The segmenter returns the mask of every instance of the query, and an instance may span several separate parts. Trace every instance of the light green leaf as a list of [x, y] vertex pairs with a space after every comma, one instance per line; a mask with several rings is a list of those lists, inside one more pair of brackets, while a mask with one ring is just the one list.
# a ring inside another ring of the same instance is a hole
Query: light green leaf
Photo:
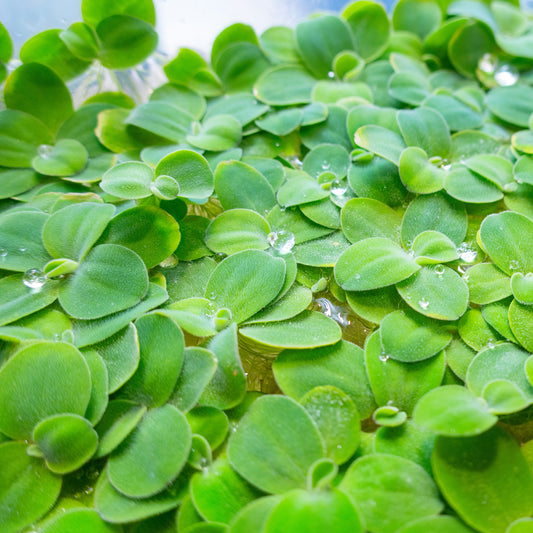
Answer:
[[189, 454], [191, 443], [191, 431], [185, 416], [173, 406], [165, 405], [151, 410], [146, 413], [137, 427], [123, 443], [120, 447], [113, 452], [108, 461], [108, 472], [109, 480], [117, 490], [128, 497], [137, 498], [145, 498], [160, 492], [167, 486], [174, 481], [183, 467]]
[[233, 468], [248, 481], [267, 493], [281, 494], [292, 489], [305, 487], [308, 469], [317, 460], [324, 456], [323, 444], [317, 428], [303, 407], [291, 399], [283, 396], [270, 395], [259, 398], [252, 405], [229, 440], [228, 449], [228, 459]]
[[375, 289], [397, 283], [409, 277], [421, 267], [411, 259], [409, 255], [391, 240], [383, 237], [375, 237], [361, 240], [349, 247], [339, 258], [334, 269], [335, 277], [340, 286], [346, 290], [354, 290], [358, 291]]

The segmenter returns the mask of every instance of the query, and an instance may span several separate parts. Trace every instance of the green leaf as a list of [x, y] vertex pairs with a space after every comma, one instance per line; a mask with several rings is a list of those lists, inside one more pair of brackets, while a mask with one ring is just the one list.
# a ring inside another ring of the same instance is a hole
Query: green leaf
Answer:
[[[206, 452], [203, 458], [208, 461], [207, 465], [212, 463], [207, 457], [211, 451], [216, 449], [225, 441], [229, 428], [228, 416], [221, 410], [215, 407], [201, 406], [197, 406], [188, 412], [186, 416], [194, 436], [204, 438], [204, 445], [207, 443]], [[205, 461], [200, 460], [200, 470], [206, 467]], [[193, 448], [195, 447], [193, 441]]]
[[401, 71], [392, 75], [389, 81], [388, 89], [391, 96], [400, 101], [412, 105], [420, 105], [430, 93], [430, 87], [429, 80], [425, 77], [415, 72]]
[[158, 38], [157, 34], [150, 24], [129, 14], [115, 14], [102, 19], [96, 26], [95, 29], [100, 45], [99, 59], [103, 66], [110, 69], [125, 69], [140, 63], [156, 49]]
[[[205, 387], [198, 401], [200, 405], [215, 407], [221, 409], [227, 409], [237, 406], [242, 400], [246, 391], [246, 378], [240, 361], [236, 325], [232, 324], [213, 337], [207, 344], [207, 348], [216, 358], [217, 366], [209, 382]], [[205, 382], [202, 378], [201, 383]]]
[[213, 116], [204, 120], [204, 122], [200, 125], [199, 132], [191, 134], [186, 137], [188, 143], [203, 150], [222, 151], [236, 147], [240, 143], [242, 136], [242, 128], [240, 122], [231, 115], [226, 115], [222, 114]]
[[137, 498], [146, 498], [159, 492], [175, 480], [185, 463], [189, 454], [191, 443], [191, 431], [185, 416], [173, 406], [165, 405], [147, 412], [139, 424], [121, 446], [113, 452], [108, 461], [108, 472], [109, 480], [115, 488], [128, 497]]
[[32, 431], [36, 424], [48, 416], [63, 413], [70, 413], [83, 416], [89, 402], [91, 391], [91, 383], [89, 369], [82, 355], [74, 346], [61, 342], [40, 341], [27, 346], [17, 352], [0, 370], [0, 431], [13, 439], [30, 439]]
[[445, 179], [444, 186], [448, 194], [452, 197], [462, 202], [475, 204], [495, 202], [503, 198], [503, 193], [498, 187], [475, 174], [465, 167], [454, 169], [448, 173]]
[[341, 390], [333, 386], [322, 386], [314, 388], [305, 394], [299, 401], [316, 424], [322, 436], [326, 449], [327, 456], [334, 460], [338, 464], [342, 464], [349, 460], [358, 448], [360, 440], [360, 418], [356, 406], [350, 397]]
[[515, 126], [528, 127], [530, 114], [533, 112], [533, 104], [531, 103], [533, 95], [533, 89], [526, 85], [519, 85], [510, 87], [498, 87], [491, 90], [488, 94], [486, 99], [489, 110], [499, 118]]
[[415, 146], [411, 146], [402, 151], [399, 161], [399, 171], [402, 182], [410, 192], [421, 194], [429, 194], [437, 192], [442, 189], [446, 174], [444, 169], [438, 167], [428, 160], [427, 153], [421, 148]]
[[[478, 436], [456, 438], [450, 437], [438, 437], [433, 451], [432, 464], [434, 474], [440, 489], [450, 505], [467, 524], [485, 533], [504, 531], [511, 522], [523, 516], [529, 516], [533, 508], [532, 492], [533, 484], [531, 473], [516, 441], [508, 434], [496, 427]], [[513, 472], [513, 477], [509, 476], [509, 472]]]
[[311, 94], [316, 81], [307, 70], [300, 66], [294, 65], [282, 65], [275, 66], [267, 70], [259, 77], [254, 86], [254, 94], [258, 100], [272, 106], [286, 106], [298, 104], [305, 104], [311, 102]]
[[518, 387], [508, 380], [502, 379], [498, 379], [490, 382], [484, 387], [482, 394], [491, 412], [495, 414], [509, 414], [515, 412], [521, 411], [530, 405], [528, 401]]
[[52, 258], [43, 245], [41, 233], [45, 224], [49, 218], [47, 214], [37, 211], [20, 212], [14, 211], [0, 216], [0, 232], [2, 253], [0, 259], [0, 266], [5, 270], [25, 271], [32, 268], [42, 268]]
[[72, 414], [57, 414], [44, 419], [35, 426], [32, 437], [44, 459], [48, 468], [54, 473], [61, 474], [72, 472], [78, 469], [92, 457], [98, 445], [98, 437], [89, 421], [80, 416]]
[[99, 438], [99, 442], [95, 457], [99, 458], [107, 455], [120, 445], [124, 440], [134, 429], [140, 421], [146, 411], [146, 407], [124, 400], [110, 400], [103, 417], [95, 428]]
[[[227, 308], [231, 310], [233, 320], [237, 323], [243, 322], [268, 304], [277, 296], [283, 285], [285, 277], [285, 263], [282, 259], [258, 250], [248, 250], [231, 255], [219, 263], [209, 279], [205, 292], [206, 297], [216, 303], [219, 308]], [[253, 299], [249, 298], [250, 293], [254, 295]]]
[[509, 191], [509, 188], [513, 189], [516, 185], [513, 176], [513, 165], [508, 159], [494, 154], [478, 154], [472, 156], [464, 161], [463, 164], [472, 171], [478, 174], [499, 188], [504, 191]]
[[0, 445], [0, 462], [2, 469], [2, 476], [0, 480], [0, 526], [5, 533], [16, 533], [25, 529], [51, 509], [60, 493], [62, 481], [61, 477], [54, 474], [47, 470], [41, 459], [30, 456], [26, 453], [27, 445], [23, 442], [7, 442]]
[[316, 533], [323, 531], [328, 531], [332, 533], [341, 533], [349, 531], [355, 533], [360, 533], [364, 531], [360, 518], [352, 500], [340, 490], [334, 488], [330, 491], [314, 491], [294, 490], [288, 493], [274, 509], [268, 518], [264, 529], [264, 533], [281, 533], [288, 531], [299, 533], [307, 532]]
[[468, 270], [468, 279], [466, 279], [469, 290], [469, 298], [472, 303], [484, 305], [501, 300], [512, 294], [511, 286], [509, 277], [501, 270], [491, 263], [480, 263], [472, 266]]
[[383, 237], [375, 237], [361, 240], [349, 247], [339, 258], [334, 269], [335, 277], [340, 286], [346, 290], [354, 290], [358, 291], [375, 289], [397, 283], [409, 277], [421, 267], [411, 259], [409, 255], [391, 240]]
[[228, 524], [241, 508], [257, 498], [258, 492], [239, 476], [231, 467], [226, 458], [220, 457], [206, 471], [197, 473], [192, 477], [190, 485], [190, 492], [192, 500], [199, 513], [205, 520]]
[[136, 253], [142, 260], [147, 268], [153, 268], [173, 253], [176, 249], [180, 241], [180, 231], [179, 226], [175, 219], [165, 211], [159, 208], [150, 206], [138, 206], [121, 212], [111, 219], [99, 242], [109, 244], [122, 246]]
[[402, 223], [401, 234], [402, 241], [407, 247], [411, 247], [414, 240], [421, 232], [428, 230], [435, 230], [445, 235], [453, 242], [457, 244], [461, 243], [465, 238], [468, 224], [466, 210], [464, 206], [458, 202], [444, 194], [440, 193], [424, 196], [419, 196], [410, 203], [404, 215]]
[[28, 63], [20, 66], [9, 76], [5, 83], [4, 92], [5, 103], [7, 108], [25, 112], [41, 120], [53, 133], [73, 112], [73, 106], [71, 96], [64, 83], [55, 72], [46, 66], [36, 63]]
[[232, 209], [224, 212], [217, 217], [210, 223], [205, 232], [205, 243], [212, 250], [217, 253], [223, 253], [228, 255], [248, 249], [252, 249], [265, 250], [269, 246], [267, 237], [270, 232], [270, 227], [267, 221], [253, 210], [245, 209]]
[[86, 410], [84, 416], [92, 425], [96, 424], [102, 417], [107, 407], [109, 399], [108, 396], [109, 392], [108, 387], [109, 376], [106, 364], [101, 356], [94, 350], [84, 350], [83, 354], [89, 368], [91, 377], [91, 396]]
[[514, 344], [508, 343], [501, 343], [482, 349], [469, 365], [466, 380], [466, 384], [477, 396], [481, 396], [484, 388], [494, 380], [505, 379], [511, 382], [523, 395], [529, 403], [533, 403], [533, 388], [529, 382], [524, 371], [524, 366], [529, 354]]
[[317, 460], [324, 456], [323, 444], [317, 428], [305, 410], [293, 400], [282, 396], [271, 395], [257, 399], [252, 405], [229, 440], [228, 449], [228, 458], [231, 465], [241, 475], [251, 483], [267, 493], [280, 494], [292, 489], [305, 487], [308, 469]]
[[397, 31], [408, 31], [414, 33], [423, 41], [426, 37], [439, 28], [442, 18], [441, 7], [436, 1], [430, 0], [401, 0], [395, 5], [392, 17], [393, 28]]
[[98, 45], [94, 31], [86, 24], [82, 22], [76, 22], [71, 24], [68, 29], [59, 32], [59, 37], [69, 51], [78, 58], [85, 61], [91, 61], [97, 57], [98, 53]]
[[510, 276], [515, 272], [521, 272], [526, 274], [533, 271], [533, 241], [527, 237], [533, 232], [533, 221], [521, 214], [510, 211], [488, 215], [481, 224], [479, 235], [484, 248], [496, 266]]
[[389, 206], [371, 198], [355, 198], [348, 201], [342, 209], [341, 214], [341, 219], [342, 229], [346, 237], [353, 243], [372, 237], [382, 237], [397, 242], [399, 238], [401, 219], [399, 215]]
[[266, 346], [280, 348], [309, 348], [333, 344], [339, 341], [341, 337], [341, 330], [337, 323], [328, 317], [320, 313], [307, 310], [288, 320], [254, 324], [241, 327], [239, 331], [241, 335]]
[[[438, 156], [444, 158], [448, 157], [451, 149], [451, 138], [448, 126], [441, 114], [430, 108], [421, 107], [413, 110], [402, 110], [398, 112], [397, 117], [398, 124], [404, 139], [407, 146], [416, 146], [421, 148], [431, 157]], [[414, 0], [402, 0], [406, 2], [416, 1]]]
[[69, 139], [61, 139], [53, 146], [43, 145], [39, 146], [38, 155], [32, 159], [32, 167], [41, 174], [51, 176], [58, 176], [62, 177], [71, 176], [82, 170], [86, 165], [88, 156], [87, 151], [81, 143], [75, 140]]
[[443, 350], [451, 342], [452, 334], [442, 327], [439, 323], [411, 311], [396, 311], [386, 316], [380, 324], [380, 339], [384, 352], [394, 360], [405, 362], [417, 362], [431, 357]]
[[443, 117], [451, 131], [469, 130], [479, 128], [483, 123], [483, 119], [482, 114], [469, 103], [462, 100], [456, 96], [445, 94], [433, 94], [424, 100], [423, 106], [431, 108], [439, 112]]
[[217, 331], [215, 322], [217, 319], [218, 311], [214, 303], [204, 298], [187, 298], [168, 305], [165, 309], [160, 312], [174, 320], [184, 331], [198, 337], [205, 337], [214, 335]]
[[253, 210], [262, 215], [267, 213], [276, 203], [273, 189], [267, 179], [258, 171], [249, 165], [239, 161], [223, 161], [217, 165], [215, 172], [215, 191], [221, 203], [225, 210], [240, 208]]
[[157, 313], [140, 316], [135, 322], [140, 350], [140, 357], [139, 364], [134, 374], [120, 390], [121, 397], [152, 407], [157, 407], [164, 404], [171, 395], [179, 375], [183, 361], [184, 343], [183, 333], [179, 327], [172, 319]]
[[533, 304], [533, 272], [528, 272], [525, 276], [521, 272], [517, 272], [512, 275], [511, 280], [511, 288], [514, 296], [517, 301], [522, 304], [527, 305]]
[[397, 533], [424, 533], [430, 530], [434, 533], [472, 533], [474, 531], [457, 518], [453, 516], [443, 515], [438, 516], [430, 517], [420, 519], [408, 524], [397, 531]]
[[217, 368], [217, 360], [213, 352], [200, 347], [189, 347], [184, 349], [184, 359], [181, 371], [174, 390], [168, 402], [185, 412], [189, 411], [197, 402], [203, 391], [212, 378]]
[[509, 320], [512, 331], [521, 345], [529, 351], [533, 352], [533, 337], [531, 333], [532, 332], [533, 318], [533, 308], [529, 305], [524, 305], [514, 300], [509, 307]]
[[0, 280], [0, 326], [7, 324], [45, 308], [56, 300], [58, 292], [58, 283], [54, 281], [48, 281], [41, 289], [37, 290], [30, 288], [23, 283], [23, 274], [18, 274], [5, 277]]
[[346, 20], [352, 32], [356, 52], [367, 61], [377, 58], [386, 48], [389, 40], [390, 30], [390, 25], [389, 18], [383, 6], [379, 4], [369, 1], [353, 2], [346, 7], [342, 13], [342, 17]]
[[262, 118], [256, 120], [255, 123], [259, 128], [274, 135], [281, 136], [287, 135], [299, 127], [301, 122], [303, 113], [301, 109], [297, 108], [290, 108], [279, 111], [275, 111]]
[[305, 265], [323, 267], [333, 267], [340, 256], [350, 245], [349, 241], [345, 238], [342, 232], [338, 231], [322, 237], [296, 245], [293, 249], [294, 256], [297, 263]]
[[[529, 185], [533, 185], [532, 171], [533, 161], [531, 157], [527, 155], [522, 155], [524, 156], [519, 157], [514, 166], [513, 171], [515, 180], [520, 183], [524, 183]], [[2, 116], [0, 113], [0, 117]]]
[[412, 245], [412, 249], [415, 255], [417, 263], [422, 265], [427, 264], [434, 264], [454, 261], [459, 258], [457, 249], [452, 241], [445, 235], [439, 232], [432, 230], [421, 232], [415, 239]]
[[322, 15], [300, 23], [295, 27], [295, 35], [297, 47], [305, 65], [314, 76], [318, 78], [327, 78], [329, 73], [332, 69], [333, 60], [336, 55], [344, 50], [352, 48], [352, 39], [347, 24], [338, 17], [331, 15]]
[[233, 94], [227, 94], [216, 99], [210, 101], [204, 118], [206, 119], [218, 115], [231, 115], [238, 120], [243, 127], [265, 114], [269, 109], [268, 105], [260, 104], [253, 95], [246, 93], [237, 93]]
[[356, 145], [384, 158], [398, 166], [401, 153], [406, 147], [404, 140], [395, 131], [379, 126], [372, 124], [360, 127], [355, 133], [354, 140]]
[[122, 163], [112, 167], [104, 174], [100, 183], [101, 188], [106, 192], [114, 196], [125, 199], [136, 199], [148, 197], [152, 194], [150, 186], [154, 177], [154, 171], [147, 165], [143, 163], [134, 161]]
[[91, 248], [98, 239], [111, 219], [115, 211], [114, 205], [84, 202], [71, 205], [57, 211], [47, 220], [42, 229], [42, 237], [44, 245], [52, 257], [59, 258], [68, 258], [78, 262], [84, 259]]
[[[79, 57], [72, 52], [61, 38], [61, 30], [54, 29], [41, 32], [35, 35], [26, 41], [21, 48], [19, 53], [21, 61], [26, 64], [34, 62], [47, 66], [54, 71], [61, 78], [66, 81], [76, 77], [83, 73], [91, 63], [83, 58]], [[92, 60], [94, 56], [87, 59]]]
[[103, 521], [94, 509], [80, 508], [74, 508], [63, 512], [49, 521], [43, 529], [43, 533], [66, 533], [75, 529], [78, 533], [118, 533], [122, 531], [121, 526], [112, 525]]
[[306, 173], [299, 171], [294, 171], [288, 175], [288, 179], [279, 189], [277, 195], [278, 203], [285, 208], [317, 201], [329, 197], [329, 192], [320, 186], [317, 180], [313, 179]]
[[172, 153], [163, 158], [158, 164], [155, 170], [156, 176], [165, 175], [170, 176], [176, 180], [179, 185], [180, 196], [193, 200], [202, 200], [208, 197], [213, 193], [214, 187], [214, 181], [213, 174], [206, 159], [201, 155], [191, 150], [184, 149]]
[[365, 362], [371, 387], [378, 405], [392, 405], [410, 414], [418, 400], [429, 391], [439, 386], [442, 380], [445, 368], [444, 352], [422, 361], [413, 363], [405, 363], [392, 359], [382, 348], [378, 332], [374, 332], [368, 338], [365, 345]]
[[432, 390], [420, 399], [415, 408], [413, 415], [415, 423], [428, 429], [439, 435], [451, 437], [464, 437], [476, 435], [484, 432], [491, 428], [497, 421], [497, 417], [492, 414], [484, 401], [476, 397], [472, 392], [459, 385], [445, 385]]
[[358, 459], [351, 464], [339, 486], [346, 493], [353, 499], [369, 530], [387, 533], [392, 533], [413, 520], [440, 513], [444, 506], [439, 497], [438, 490], [429, 474], [419, 465], [404, 458], [386, 454], [373, 454]]
[[81, 7], [81, 11], [84, 21], [91, 26], [96, 27], [100, 21], [110, 16], [118, 14], [127, 14], [145, 21], [151, 25], [155, 25], [155, 10], [152, 0], [93, 0], [82, 0]]
[[456, 320], [466, 312], [468, 304], [468, 288], [464, 280], [452, 269], [443, 265], [425, 266], [408, 279], [398, 284], [397, 289], [400, 295], [408, 305], [418, 312], [428, 317], [443, 320]]
[[119, 523], [132, 522], [160, 514], [175, 508], [180, 504], [187, 492], [187, 486], [184, 478], [180, 476], [165, 490], [150, 498], [136, 499], [130, 498], [123, 495], [114, 488], [108, 480], [107, 470], [104, 470], [99, 478], [95, 487], [94, 505], [100, 516], [108, 522]]
[[33, 116], [22, 111], [8, 109], [0, 112], [0, 164], [3, 166], [20, 168], [31, 167], [31, 161], [36, 154], [40, 145], [47, 145], [53, 142], [52, 135], [46, 126], [38, 119]]

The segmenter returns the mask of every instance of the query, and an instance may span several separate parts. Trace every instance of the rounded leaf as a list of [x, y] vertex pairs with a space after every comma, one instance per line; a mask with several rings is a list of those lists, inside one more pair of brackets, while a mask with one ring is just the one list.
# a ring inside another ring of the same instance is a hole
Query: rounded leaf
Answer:
[[129, 308], [138, 303], [148, 290], [148, 277], [145, 265], [138, 255], [125, 247], [112, 244], [103, 244], [93, 248], [79, 267], [60, 287], [59, 300], [64, 310], [73, 317], [80, 319], [94, 319]]
[[33, 430], [33, 439], [42, 454], [48, 468], [58, 474], [65, 474], [78, 469], [92, 457], [98, 445], [98, 435], [93, 429], [91, 423], [83, 417], [71, 414], [57, 414], [42, 420]]
[[230, 438], [228, 446], [228, 459], [235, 470], [251, 483], [267, 493], [280, 494], [292, 489], [305, 487], [309, 467], [317, 460], [324, 456], [323, 444], [317, 428], [305, 410], [292, 399], [281, 396], [272, 395], [261, 397], [255, 401], [241, 421], [236, 431]]
[[0, 371], [0, 431], [13, 439], [30, 439], [33, 429], [38, 422], [49, 416], [62, 413], [71, 413], [83, 416], [89, 402], [91, 391], [91, 380], [88, 366], [80, 352], [72, 345], [61, 342], [52, 342], [42, 341], [26, 346], [9, 359]]
[[183, 467], [188, 457], [191, 444], [191, 431], [188, 423], [184, 415], [174, 407], [170, 405], [165, 405], [147, 412], [137, 427], [123, 443], [120, 447], [113, 452], [108, 461], [108, 472], [109, 480], [115, 488], [123, 494], [131, 498], [145, 498], [161, 491], [176, 478]]

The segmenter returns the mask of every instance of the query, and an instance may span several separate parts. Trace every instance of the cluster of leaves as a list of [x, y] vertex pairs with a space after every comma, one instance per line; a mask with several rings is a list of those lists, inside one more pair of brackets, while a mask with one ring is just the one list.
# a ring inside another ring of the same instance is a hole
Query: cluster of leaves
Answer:
[[241, 532], [514, 533], [533, 531], [533, 190], [533, 21], [512, 2], [398, 0], [390, 19], [381, 5], [366, 0], [349, 4], [340, 16], [320, 13], [292, 28], [274, 26], [258, 37], [250, 26], [237, 23], [225, 29], [214, 41], [209, 63], [193, 50], [183, 49], [164, 68], [168, 81], [138, 105], [122, 92], [97, 93], [75, 110], [66, 83], [96, 61], [111, 69], [132, 67], [157, 47], [152, 0], [83, 0], [83, 22], [38, 34], [21, 47], [22, 65], [6, 76], [12, 41], [0, 24], [0, 70], [5, 108], [0, 115], [0, 531], [53, 533]]

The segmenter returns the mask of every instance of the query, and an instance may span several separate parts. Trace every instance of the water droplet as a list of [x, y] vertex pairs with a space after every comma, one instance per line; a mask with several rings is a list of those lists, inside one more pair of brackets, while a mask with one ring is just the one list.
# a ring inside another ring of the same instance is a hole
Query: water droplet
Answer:
[[512, 182], [504, 185], [504, 187], [503, 187], [505, 192], [512, 192], [516, 191], [518, 187], [518, 183], [514, 182]]
[[512, 270], [518, 270], [520, 267], [520, 265], [518, 261], [516, 260], [511, 260], [509, 264], [509, 269]]
[[356, 280], [360, 280], [361, 276], [359, 273], [355, 273], [354, 275], [354, 279]]
[[421, 308], [423, 309], [427, 309], [429, 305], [429, 301], [424, 298], [421, 298], [418, 303]]
[[296, 155], [292, 155], [294, 156], [289, 156], [286, 158], [289, 163], [294, 167], [292, 168], [301, 169], [302, 169], [303, 165], [303, 164], [302, 160]]
[[477, 251], [475, 249], [471, 248], [469, 244], [463, 241], [457, 248], [457, 252], [461, 260], [467, 263], [473, 263], [476, 259], [477, 255]]
[[24, 247], [20, 247], [22, 248], [19, 248], [19, 250], [21, 253], [25, 253], [27, 250], [28, 249]]
[[335, 73], [333, 71], [329, 71], [328, 74], [328, 78], [330, 78], [330, 79], [335, 77]]
[[210, 317], [214, 317], [217, 311], [217, 306], [214, 302], [210, 301], [206, 306], [206, 315]]
[[43, 144], [38, 147], [37, 152], [40, 157], [44, 159], [46, 159], [52, 154], [53, 150], [53, 146], [45, 144]]
[[489, 338], [486, 345], [488, 347], [486, 348], [493, 349], [495, 346], [495, 339], [491, 338]]
[[497, 68], [497, 69], [494, 73], [494, 79], [499, 86], [511, 86], [517, 83], [519, 78], [519, 74], [518, 70], [514, 65], [510, 65], [504, 64]]
[[323, 160], [321, 165], [323, 170], [329, 170], [331, 166], [329, 161], [325, 160]]
[[47, 279], [45, 274], [41, 270], [37, 269], [29, 269], [24, 273], [23, 278], [23, 284], [32, 289], [41, 289], [45, 284]]
[[342, 196], [346, 193], [347, 189], [347, 186], [341, 180], [335, 179], [335, 180], [331, 182], [330, 191], [333, 195], [338, 196]]
[[379, 356], [380, 361], [385, 362], [387, 362], [389, 359], [390, 357], [391, 356], [385, 353], [381, 353]]
[[490, 74], [494, 73], [497, 67], [498, 63], [498, 58], [494, 54], [486, 53], [480, 58], [478, 62], [478, 66], [479, 70], [485, 73]]
[[7, 250], [6, 250], [2, 248], [0, 248], [0, 258], [3, 260], [8, 254]]
[[170, 268], [174, 267], [178, 265], [179, 261], [177, 257], [173, 255], [171, 255], [162, 261], [159, 265], [162, 268]]
[[529, 272], [525, 275], [525, 279], [530, 280], [532, 280], [533, 278], [533, 272]]
[[439, 265], [436, 265], [434, 270], [438, 277], [441, 278], [445, 271], [445, 267], [441, 264], [437, 264]]
[[269, 233], [267, 237], [268, 242], [273, 249], [282, 255], [290, 253], [295, 244], [295, 238], [294, 234], [286, 230], [280, 230], [278, 231]]

